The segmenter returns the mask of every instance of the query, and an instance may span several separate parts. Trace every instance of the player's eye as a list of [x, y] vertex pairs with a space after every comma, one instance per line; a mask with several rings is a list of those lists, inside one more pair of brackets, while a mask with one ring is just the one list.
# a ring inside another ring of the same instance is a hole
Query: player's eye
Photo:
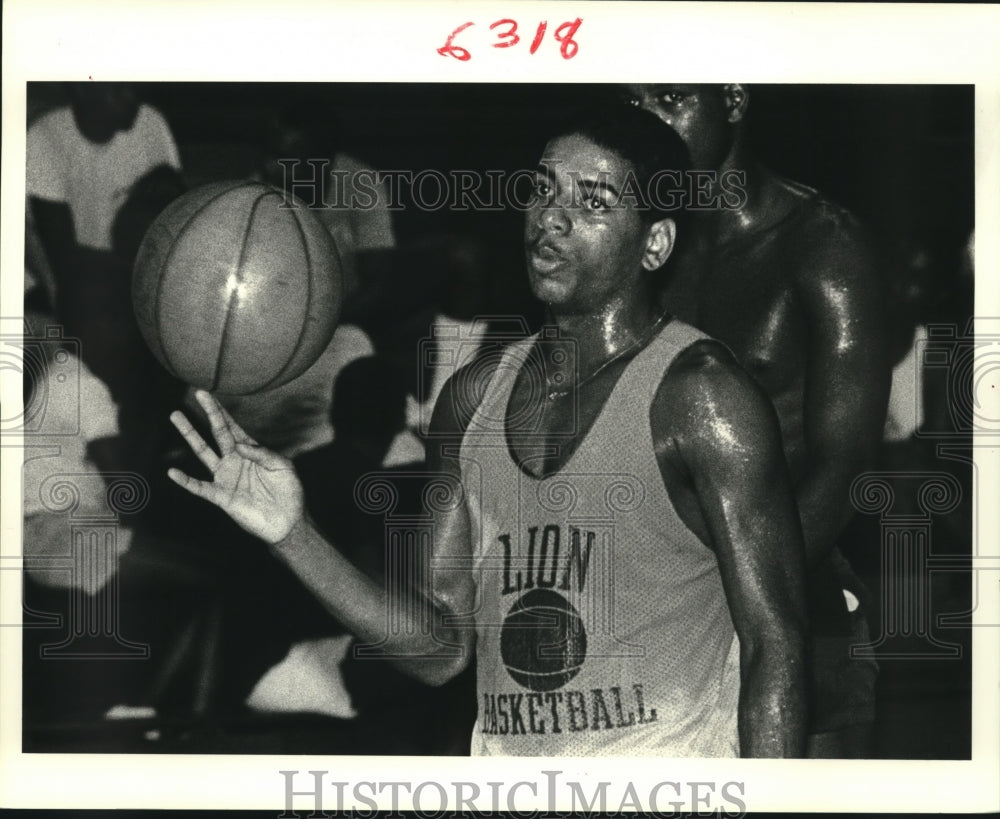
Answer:
[[599, 212], [608, 210], [610, 206], [606, 200], [597, 195], [591, 195], [584, 200], [584, 204], [587, 209], [591, 211], [595, 211]]
[[534, 183], [532, 192], [536, 199], [546, 199], [550, 197], [552, 193], [551, 185], [545, 179], [536, 179]]
[[660, 96], [662, 100], [670, 104], [677, 104], [686, 99], [687, 95], [679, 92], [669, 92]]

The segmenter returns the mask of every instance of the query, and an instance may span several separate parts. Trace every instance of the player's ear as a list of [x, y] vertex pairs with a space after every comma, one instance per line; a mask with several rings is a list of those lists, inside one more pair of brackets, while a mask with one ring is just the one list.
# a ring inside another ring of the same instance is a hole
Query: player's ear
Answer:
[[649, 230], [642, 259], [642, 263], [645, 270], [652, 272], [663, 266], [672, 252], [676, 238], [676, 224], [674, 220], [668, 217], [653, 223]]
[[744, 85], [737, 83], [723, 85], [724, 102], [728, 113], [728, 121], [735, 124], [742, 121], [747, 109], [749, 101], [749, 91]]

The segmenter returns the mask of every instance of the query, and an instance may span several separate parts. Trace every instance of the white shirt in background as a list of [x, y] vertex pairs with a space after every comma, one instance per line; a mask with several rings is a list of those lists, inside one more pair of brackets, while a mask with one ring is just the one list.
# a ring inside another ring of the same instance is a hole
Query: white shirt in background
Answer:
[[26, 195], [50, 201], [67, 203], [73, 216], [77, 243], [86, 247], [105, 250], [112, 248], [112, 229], [116, 215], [126, 200], [133, 185], [153, 168], [165, 164], [180, 170], [179, 155], [169, 128], [160, 113], [150, 106], [141, 105], [133, 127], [127, 131], [119, 131], [105, 144], [89, 142], [77, 129], [71, 107], [58, 108], [39, 118], [27, 132]]

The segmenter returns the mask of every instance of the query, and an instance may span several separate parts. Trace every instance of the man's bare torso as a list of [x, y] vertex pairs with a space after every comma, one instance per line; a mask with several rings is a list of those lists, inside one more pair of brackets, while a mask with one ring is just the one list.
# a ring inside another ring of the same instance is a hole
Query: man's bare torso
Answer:
[[815, 248], [842, 235], [843, 242], [854, 243], [857, 228], [848, 214], [825, 201], [812, 189], [774, 178], [768, 202], [759, 217], [729, 235], [724, 242], [714, 242], [696, 235], [680, 251], [663, 292], [663, 304], [680, 318], [725, 343], [772, 400], [778, 415], [786, 457], [796, 479], [802, 474], [806, 453], [804, 418], [810, 322], [814, 320], [802, 298], [803, 280], [812, 274]]

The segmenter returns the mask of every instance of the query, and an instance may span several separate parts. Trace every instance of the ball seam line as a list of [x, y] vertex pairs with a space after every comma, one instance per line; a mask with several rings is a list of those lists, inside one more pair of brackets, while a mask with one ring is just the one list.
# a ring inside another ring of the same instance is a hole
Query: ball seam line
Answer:
[[[302, 319], [302, 325], [295, 344], [291, 353], [284, 364], [276, 375], [261, 387], [261, 391], [265, 390], [284, 376], [288, 369], [296, 359], [298, 353], [306, 336], [305, 329], [308, 323], [310, 309], [312, 304], [313, 290], [313, 261], [308, 238], [296, 211], [297, 206], [288, 209], [302, 241], [302, 245], [306, 260], [306, 295], [305, 308]], [[278, 195], [273, 190], [271, 194]]]
[[270, 194], [269, 190], [258, 195], [251, 206], [243, 234], [234, 274], [236, 280], [236, 284], [229, 296], [221, 332], [219, 348], [215, 363], [215, 371], [212, 378], [211, 392], [217, 390], [227, 350], [234, 307], [234, 302], [239, 299], [239, 287], [242, 283], [242, 271], [255, 217], [263, 199]]
[[[181, 239], [189, 230], [196, 219], [209, 207], [216, 201], [238, 187], [247, 183], [240, 181], [230, 183], [225, 189], [221, 190], [200, 206], [181, 227], [176, 236], [172, 237], [170, 247], [163, 259], [157, 276], [156, 297], [154, 301], [156, 308], [154, 315], [155, 327], [155, 336], [158, 340], [163, 338], [162, 313], [162, 303], [165, 281], [170, 270], [170, 263], [177, 250]], [[179, 373], [167, 350], [166, 346], [161, 341], [160, 346], [163, 353], [163, 363], [174, 377], [180, 377]]]

